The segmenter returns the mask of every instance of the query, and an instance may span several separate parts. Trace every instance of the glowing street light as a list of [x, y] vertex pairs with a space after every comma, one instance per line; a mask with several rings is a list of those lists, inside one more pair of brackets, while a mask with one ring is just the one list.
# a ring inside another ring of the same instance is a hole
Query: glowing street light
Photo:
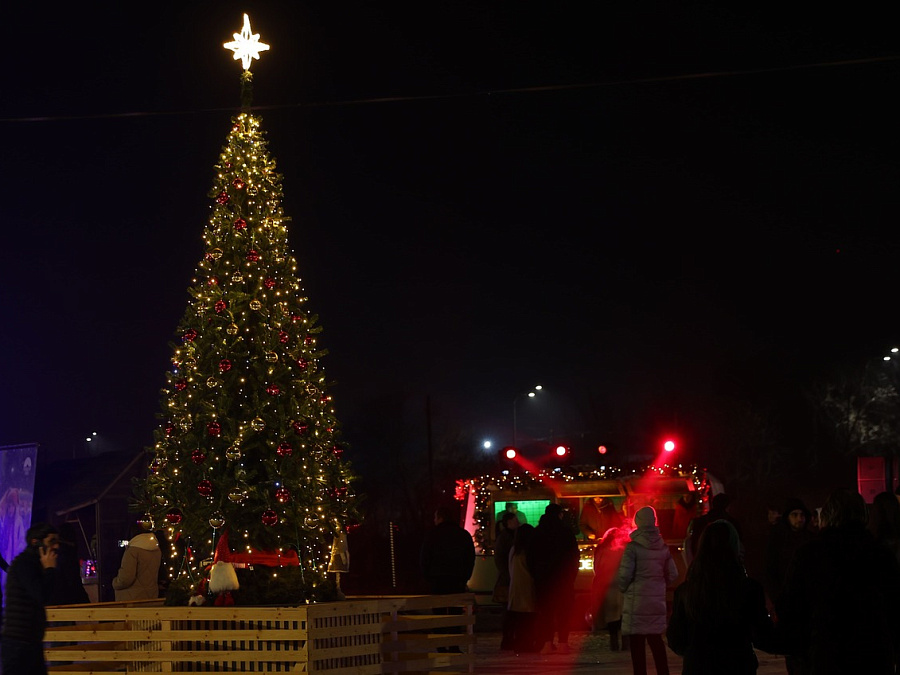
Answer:
[[530, 398], [534, 398], [538, 392], [542, 391], [542, 385], [535, 385], [530, 391], [519, 394], [514, 398], [513, 405], [513, 447], [518, 447], [517, 442], [517, 401], [524, 396]]

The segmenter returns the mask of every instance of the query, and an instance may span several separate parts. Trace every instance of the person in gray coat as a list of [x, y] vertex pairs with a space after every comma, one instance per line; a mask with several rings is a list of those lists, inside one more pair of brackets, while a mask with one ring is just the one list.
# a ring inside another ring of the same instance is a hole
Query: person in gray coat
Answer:
[[658, 529], [655, 510], [648, 505], [637, 511], [634, 518], [635, 529], [630, 535], [631, 541], [626, 545], [616, 578], [616, 583], [624, 595], [622, 634], [629, 637], [633, 671], [635, 675], [647, 675], [645, 644], [650, 646], [657, 674], [669, 675], [666, 648], [662, 638], [667, 626], [666, 589], [677, 580], [678, 575], [675, 563], [667, 546]]

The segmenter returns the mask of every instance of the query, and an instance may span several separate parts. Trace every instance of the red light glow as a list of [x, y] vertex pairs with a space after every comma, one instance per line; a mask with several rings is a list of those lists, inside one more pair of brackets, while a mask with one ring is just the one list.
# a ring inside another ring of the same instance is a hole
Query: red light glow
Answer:
[[663, 447], [666, 452], [670, 452], [674, 451], [675, 447], [675, 442], [671, 440], [666, 440], [663, 446]]

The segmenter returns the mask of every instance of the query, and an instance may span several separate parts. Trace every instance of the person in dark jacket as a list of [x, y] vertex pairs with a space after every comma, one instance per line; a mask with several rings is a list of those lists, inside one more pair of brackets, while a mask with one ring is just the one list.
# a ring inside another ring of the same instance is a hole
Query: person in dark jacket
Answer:
[[56, 591], [56, 573], [58, 542], [58, 531], [48, 523], [40, 523], [31, 527], [26, 534], [27, 547], [11, 563], [7, 579], [3, 627], [0, 642], [0, 660], [3, 672], [12, 675], [46, 675], [47, 671], [43, 651], [43, 640], [47, 621], [45, 606], [53, 603]]
[[703, 529], [710, 523], [719, 520], [726, 520], [732, 523], [740, 536], [742, 537], [742, 529], [739, 523], [729, 512], [729, 508], [731, 504], [731, 497], [724, 493], [720, 493], [713, 496], [710, 505], [710, 510], [705, 514], [694, 519], [690, 525], [689, 545], [692, 559], [696, 554]]
[[[542, 653], [569, 653], [568, 637], [570, 630], [570, 613], [574, 603], [574, 583], [579, 564], [579, 553], [575, 533], [563, 523], [564, 512], [560, 504], [552, 503], [547, 506], [536, 527], [528, 551], [527, 563], [534, 580], [538, 618], [537, 632], [543, 633], [543, 644]], [[558, 642], [553, 644], [555, 634]]]
[[720, 520], [707, 525], [701, 538], [696, 556], [687, 572], [686, 580], [675, 590], [672, 613], [666, 633], [668, 645], [676, 653], [683, 656], [682, 675], [714, 675], [727, 672], [736, 675], [754, 675], [759, 665], [753, 646], [768, 650], [776, 650], [775, 627], [767, 611], [762, 585], [747, 576], [740, 558], [740, 544], [736, 529], [728, 521]]
[[808, 529], [811, 512], [799, 498], [789, 498], [782, 511], [782, 517], [771, 526], [766, 551], [766, 565], [765, 588], [777, 614], [777, 608], [791, 561], [799, 547], [813, 539], [815, 535]]
[[798, 659], [800, 675], [818, 675], [844, 673], [864, 673], [868, 675], [894, 675], [900, 644], [900, 567], [888, 548], [878, 544], [866, 528], [867, 514], [866, 504], [860, 494], [851, 490], [841, 489], [832, 492], [824, 504], [821, 515], [822, 529], [816, 539], [799, 548], [789, 571], [778, 613], [778, 626], [784, 633], [789, 652]]
[[436, 509], [434, 516], [435, 527], [426, 535], [421, 554], [421, 567], [424, 577], [428, 581], [431, 594], [445, 594], [464, 593], [474, 568], [475, 558], [475, 549], [472, 537], [468, 532], [455, 522], [452, 510], [446, 506], [441, 506]]

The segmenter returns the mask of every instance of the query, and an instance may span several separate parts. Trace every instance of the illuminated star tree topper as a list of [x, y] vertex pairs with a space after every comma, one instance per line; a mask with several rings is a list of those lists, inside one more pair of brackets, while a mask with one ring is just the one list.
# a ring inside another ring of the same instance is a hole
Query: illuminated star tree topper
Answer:
[[233, 35], [234, 40], [223, 44], [224, 48], [229, 49], [233, 51], [235, 60], [241, 59], [244, 71], [249, 71], [252, 59], [260, 59], [259, 52], [269, 50], [270, 46], [267, 44], [259, 42], [259, 34], [253, 34], [251, 30], [250, 21], [246, 12], [243, 16], [244, 21], [242, 31]]

